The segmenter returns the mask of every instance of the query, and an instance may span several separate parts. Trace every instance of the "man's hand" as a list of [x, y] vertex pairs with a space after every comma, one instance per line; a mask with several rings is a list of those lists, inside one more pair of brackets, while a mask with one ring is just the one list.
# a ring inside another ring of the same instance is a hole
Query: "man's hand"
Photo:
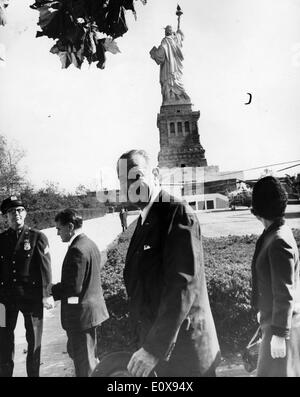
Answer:
[[286, 355], [286, 341], [284, 337], [280, 337], [275, 335], [273, 335], [270, 343], [271, 351], [271, 355], [273, 359], [278, 358], [284, 358]]
[[146, 351], [142, 348], [141, 348], [133, 354], [128, 364], [127, 368], [129, 372], [132, 376], [139, 377], [147, 377], [159, 361], [157, 358]]
[[55, 307], [55, 304], [52, 296], [48, 297], [44, 297], [43, 300], [43, 304], [44, 308], [49, 309], [47, 310], [52, 309]]

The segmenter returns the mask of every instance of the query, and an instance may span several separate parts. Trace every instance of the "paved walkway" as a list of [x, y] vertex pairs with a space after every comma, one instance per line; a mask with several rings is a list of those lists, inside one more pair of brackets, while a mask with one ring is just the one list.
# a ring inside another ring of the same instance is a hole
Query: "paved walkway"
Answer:
[[[206, 211], [202, 211], [196, 212], [201, 225], [202, 234], [206, 237], [217, 237], [230, 235], [240, 235], [261, 234], [263, 230], [262, 224], [251, 213], [249, 209], [245, 207], [239, 208], [235, 211], [228, 209], [224, 210]], [[288, 205], [286, 215], [287, 224], [291, 227], [300, 229], [300, 205]]]

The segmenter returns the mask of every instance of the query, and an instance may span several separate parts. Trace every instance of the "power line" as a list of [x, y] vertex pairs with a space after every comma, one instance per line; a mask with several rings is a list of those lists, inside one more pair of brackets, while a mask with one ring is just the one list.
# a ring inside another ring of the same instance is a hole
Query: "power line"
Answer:
[[234, 171], [229, 173], [222, 173], [222, 175], [228, 175], [235, 174], [239, 172], [249, 171], [254, 170], [262, 169], [263, 168], [276, 166], [280, 165], [289, 164], [297, 162], [299, 162], [300, 160], [293, 160], [295, 161], [284, 162], [272, 164], [262, 166], [258, 167], [251, 168], [247, 169]]
[[292, 166], [290, 166], [276, 171], [278, 172], [292, 168], [296, 167], [300, 165], [300, 163]]
[[[300, 162], [300, 160], [294, 160], [292, 161], [284, 162], [266, 165], [258, 167], [255, 167], [247, 169], [234, 171], [233, 172], [225, 173], [221, 172], [219, 176], [224, 176], [236, 174], [240, 172], [255, 170], [261, 169], [263, 168], [270, 167], [298, 162]], [[179, 186], [183, 187], [183, 185], [188, 184], [189, 184], [189, 182], [197, 183], [197, 180], [189, 181], [183, 179], [183, 181], [179, 182], [170, 183], [166, 183], [166, 181], [162, 181], [161, 184], [162, 186], [166, 185]], [[210, 187], [212, 188], [216, 186], [220, 186], [220, 181], [221, 183], [222, 179], [216, 180], [205, 180], [205, 176], [204, 179], [201, 183], [217, 182], [214, 186], [213, 183]], [[283, 169], [277, 171], [277, 172], [285, 170], [289, 168], [292, 168], [300, 165], [300, 163], [289, 167], [287, 167]], [[222, 180], [224, 181], [222, 185], [227, 185], [227, 180]], [[238, 178], [236, 178], [240, 180], [240, 182], [244, 182], [244, 181]]]

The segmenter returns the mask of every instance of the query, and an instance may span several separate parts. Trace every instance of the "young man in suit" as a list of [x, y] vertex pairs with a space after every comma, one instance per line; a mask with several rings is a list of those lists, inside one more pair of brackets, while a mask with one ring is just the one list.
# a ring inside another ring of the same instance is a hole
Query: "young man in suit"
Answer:
[[153, 369], [158, 376], [215, 376], [215, 369], [219, 361], [219, 346], [209, 302], [205, 278], [200, 225], [191, 208], [184, 202], [159, 189], [158, 169], [152, 167], [148, 154], [142, 150], [132, 150], [123, 154], [118, 161], [117, 167], [121, 190], [121, 197], [139, 206], [142, 210], [127, 253], [124, 272], [124, 280], [127, 291], [132, 319], [135, 323], [141, 347], [132, 356], [128, 364], [128, 371], [134, 376], [148, 376]]
[[11, 196], [1, 202], [1, 213], [6, 216], [9, 228], [0, 234], [0, 301], [4, 315], [0, 329], [0, 377], [9, 377], [13, 376], [14, 362], [14, 332], [16, 325], [19, 311], [23, 313], [28, 346], [27, 353], [26, 367], [28, 377], [39, 377], [42, 332], [43, 328], [43, 307], [50, 309], [54, 307], [54, 303], [48, 292], [48, 287], [51, 282], [51, 265], [48, 241], [47, 237], [41, 232], [26, 225], [25, 220], [27, 214], [24, 204], [18, 196]]
[[103, 295], [100, 276], [101, 266], [101, 259], [99, 250], [96, 244], [85, 235], [82, 231], [82, 218], [74, 209], [67, 209], [57, 214], [55, 219], [57, 231], [63, 242], [69, 242], [69, 247], [63, 262], [62, 271], [61, 282], [51, 286], [51, 292], [55, 300], [61, 300], [61, 318], [62, 326], [66, 331], [68, 339], [67, 348], [68, 352], [74, 363], [76, 376], [79, 377], [85, 377], [90, 376], [97, 363], [96, 355], [97, 341], [97, 336], [96, 331], [98, 326], [109, 317]]

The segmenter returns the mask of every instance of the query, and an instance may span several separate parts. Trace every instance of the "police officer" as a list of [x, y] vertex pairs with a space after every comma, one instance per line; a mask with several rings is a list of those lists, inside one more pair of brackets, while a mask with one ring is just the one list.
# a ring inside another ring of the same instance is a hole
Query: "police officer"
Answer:
[[49, 309], [53, 307], [53, 298], [49, 297], [48, 288], [51, 282], [51, 264], [47, 237], [42, 233], [25, 225], [26, 211], [21, 199], [15, 196], [11, 196], [3, 201], [0, 207], [2, 214], [6, 216], [9, 228], [0, 234], [0, 302], [5, 308], [5, 327], [0, 327], [0, 377], [12, 377], [14, 365], [14, 332], [19, 311], [23, 313], [28, 347], [26, 364], [28, 377], [39, 377], [41, 343], [43, 323], [43, 307]]

